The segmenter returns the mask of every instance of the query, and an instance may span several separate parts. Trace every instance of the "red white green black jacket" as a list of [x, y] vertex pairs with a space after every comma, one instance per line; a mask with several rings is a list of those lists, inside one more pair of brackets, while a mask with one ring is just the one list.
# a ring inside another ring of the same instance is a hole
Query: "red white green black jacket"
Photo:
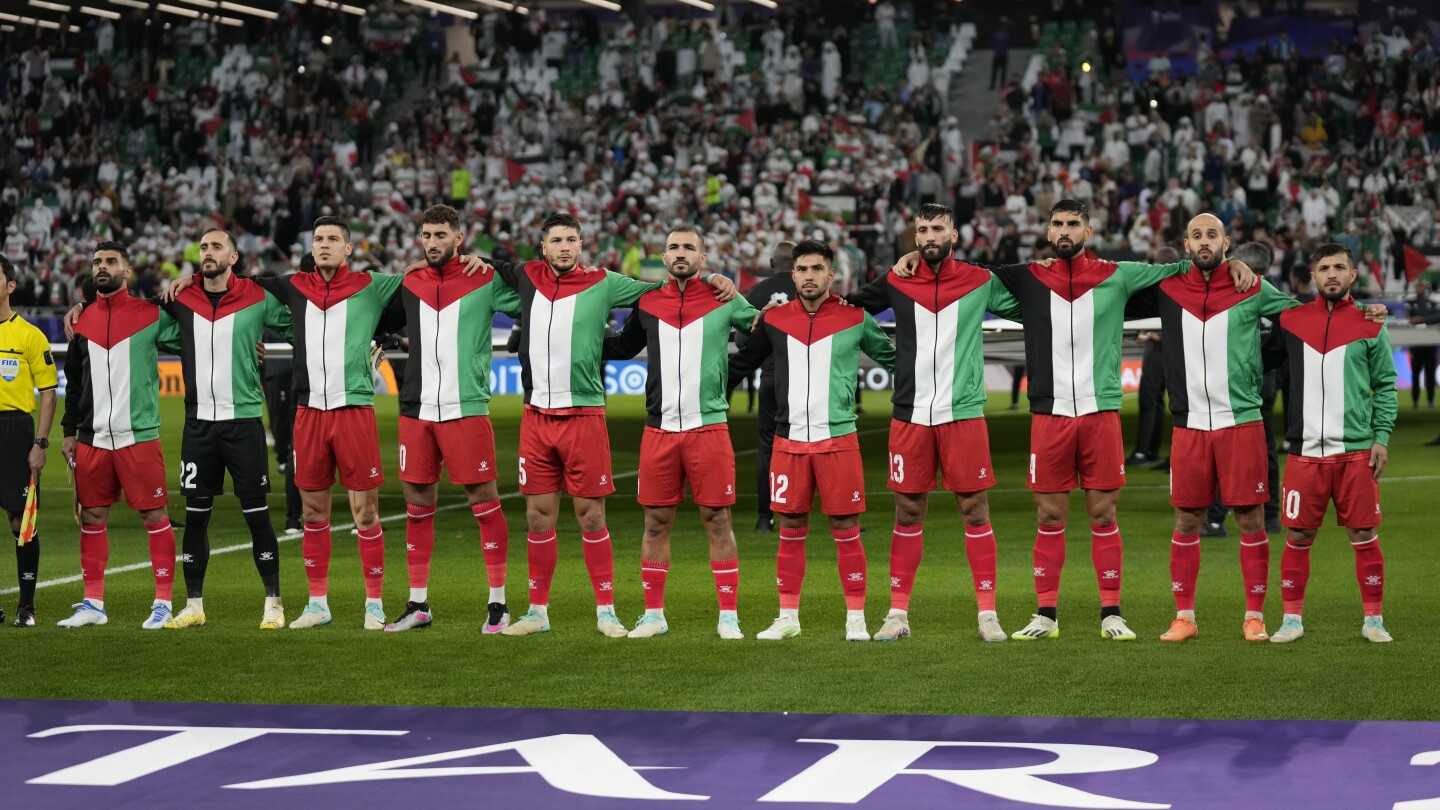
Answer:
[[1105, 261], [1082, 253], [1070, 260], [1058, 259], [1047, 267], [1036, 263], [995, 268], [995, 275], [1020, 303], [1026, 350], [1026, 372], [1032, 413], [1062, 416], [1077, 416], [1120, 409], [1122, 393], [1120, 378], [1125, 302], [1137, 291], [1191, 268], [1189, 262], [1161, 265]]
[[1374, 444], [1387, 445], [1395, 424], [1398, 407], [1394, 359], [1386, 328], [1366, 319], [1365, 314], [1349, 297], [1330, 308], [1324, 298], [1283, 312], [1276, 326], [1279, 340], [1266, 344], [1287, 354], [1290, 374], [1290, 398], [1287, 407], [1289, 454], [1317, 459], [1368, 449]]
[[888, 370], [895, 370], [896, 348], [870, 314], [858, 307], [848, 306], [829, 296], [813, 314], [807, 311], [799, 299], [765, 312], [761, 322], [743, 349], [729, 359], [729, 378], [739, 380], [759, 367], [769, 355], [775, 357], [775, 379], [777, 404], [775, 437], [801, 443], [818, 443], [853, 434], [856, 430], [855, 395], [861, 351]]
[[289, 308], [293, 319], [294, 377], [297, 404], [326, 411], [355, 406], [372, 406], [374, 401], [374, 379], [370, 356], [371, 346], [379, 321], [404, 280], [403, 276], [356, 272], [343, 264], [328, 282], [319, 272], [295, 273], [277, 278], [257, 278], [257, 282]]
[[173, 318], [154, 303], [133, 297], [124, 289], [112, 295], [99, 297], [95, 303], [86, 307], [75, 324], [74, 338], [70, 341], [65, 366], [67, 384], [65, 413], [62, 419], [63, 434], [100, 449], [115, 450], [159, 438], [159, 386], [158, 359], [162, 345], [166, 351], [178, 351], [180, 332]]
[[728, 407], [728, 367], [731, 328], [748, 333], [758, 311], [740, 295], [728, 302], [717, 301], [710, 286], [694, 278], [683, 287], [673, 282], [641, 296], [618, 336], [606, 340], [604, 359], [629, 359], [646, 347], [648, 370], [646, 389], [647, 426], [677, 432], [726, 422]]
[[983, 416], [988, 395], [985, 383], [982, 323], [987, 310], [1018, 321], [1022, 316], [1018, 302], [987, 268], [954, 260], [953, 255], [945, 259], [938, 271], [923, 262], [911, 278], [888, 273], [845, 299], [875, 315], [893, 308], [896, 323], [895, 346], [894, 419], [914, 424], [930, 426]]
[[492, 327], [495, 311], [519, 315], [519, 298], [513, 289], [494, 273], [463, 274], [457, 257], [439, 269], [426, 267], [406, 275], [399, 295], [409, 339], [409, 355], [400, 392], [401, 413], [405, 416], [435, 422], [487, 415], [491, 397]]
[[525, 404], [549, 413], [569, 413], [578, 408], [604, 408], [605, 394], [601, 361], [605, 331], [612, 308], [633, 305], [642, 295], [663, 285], [643, 282], [612, 272], [572, 270], [557, 276], [547, 262], [538, 260], [522, 264], [488, 260], [503, 281], [519, 294], [522, 337], [520, 351]]

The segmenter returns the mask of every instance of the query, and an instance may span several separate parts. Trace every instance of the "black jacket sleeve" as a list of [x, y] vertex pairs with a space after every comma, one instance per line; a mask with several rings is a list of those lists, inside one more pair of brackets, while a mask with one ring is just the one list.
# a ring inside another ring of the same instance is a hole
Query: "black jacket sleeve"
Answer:
[[728, 390], [732, 391], [744, 378], [760, 367], [772, 353], [773, 348], [762, 313], [761, 321], [738, 353], [731, 355], [728, 366]]
[[286, 289], [287, 285], [282, 276], [257, 276], [252, 279], [267, 292], [273, 295], [283, 303], [287, 301]]
[[891, 308], [889, 297], [890, 286], [888, 280], [889, 276], [888, 272], [869, 284], [842, 298], [850, 305], [863, 308], [870, 314], [874, 316]]
[[1028, 264], [1003, 265], [976, 263], [977, 266], [992, 272], [1011, 294], [1017, 298], [1021, 298], [1024, 275], [1029, 273]]
[[1267, 373], [1282, 368], [1288, 361], [1288, 348], [1283, 331], [1277, 322], [1274, 327], [1261, 338], [1261, 355], [1263, 371]]
[[1151, 285], [1135, 292], [1127, 301], [1123, 317], [1128, 320], [1159, 317], [1159, 298], [1157, 285]]
[[406, 336], [407, 316], [404, 308], [403, 289], [398, 289], [390, 299], [382, 313], [377, 326], [376, 335], [377, 342], [384, 337], [393, 335]]
[[648, 343], [648, 332], [642, 322], [640, 311], [638, 306], [632, 310], [619, 334], [614, 336], [608, 336], [603, 340], [602, 361], [633, 359]]
[[523, 271], [523, 263], [496, 260], [486, 257], [480, 257], [482, 261], [492, 266], [499, 277], [513, 290], [520, 292], [520, 276]]
[[81, 405], [85, 392], [85, 368], [88, 361], [88, 341], [77, 334], [68, 344], [64, 371], [66, 378], [65, 412], [61, 420], [63, 436], [67, 438], [76, 436], [78, 431]]

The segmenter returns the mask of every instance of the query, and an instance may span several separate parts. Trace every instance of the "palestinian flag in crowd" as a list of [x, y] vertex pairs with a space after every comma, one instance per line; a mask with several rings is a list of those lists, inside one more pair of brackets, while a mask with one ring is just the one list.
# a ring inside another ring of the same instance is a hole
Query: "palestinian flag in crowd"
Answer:
[[724, 130], [726, 137], [753, 137], [757, 131], [755, 111], [752, 107], [736, 115], [726, 116]]

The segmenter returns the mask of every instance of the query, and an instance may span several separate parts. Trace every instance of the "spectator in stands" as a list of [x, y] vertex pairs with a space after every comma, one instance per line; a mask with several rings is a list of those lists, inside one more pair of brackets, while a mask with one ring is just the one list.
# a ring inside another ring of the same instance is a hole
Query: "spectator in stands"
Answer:
[[875, 8], [874, 19], [879, 37], [879, 44], [882, 49], [894, 49], [899, 47], [895, 23], [897, 14], [896, 8], [890, 0], [882, 0]]
[[989, 84], [989, 89], [994, 90], [999, 82], [1003, 80], [1008, 74], [1008, 58], [1010, 45], [1009, 18], [1002, 17], [998, 26], [992, 36], [991, 45], [993, 51], [991, 73]]
[[[1437, 351], [1435, 345], [1411, 345], [1409, 349], [1411, 377], [1412, 407], [1419, 408], [1422, 380], [1426, 396], [1427, 407], [1433, 409], [1434, 405], [1436, 385]], [[1413, 297], [1406, 302], [1410, 323], [1415, 325], [1440, 324], [1440, 307], [1431, 294], [1429, 283], [1422, 277], [1415, 280]]]

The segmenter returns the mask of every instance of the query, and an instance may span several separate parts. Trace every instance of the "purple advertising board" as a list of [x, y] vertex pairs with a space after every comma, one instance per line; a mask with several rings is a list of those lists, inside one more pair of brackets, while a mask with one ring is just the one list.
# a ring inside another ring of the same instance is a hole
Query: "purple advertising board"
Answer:
[[82, 808], [112, 807], [303, 808], [424, 807], [569, 808], [827, 806], [890, 808], [1359, 808], [1440, 809], [1440, 723], [838, 715], [38, 701], [0, 701], [0, 793], [7, 807]]

